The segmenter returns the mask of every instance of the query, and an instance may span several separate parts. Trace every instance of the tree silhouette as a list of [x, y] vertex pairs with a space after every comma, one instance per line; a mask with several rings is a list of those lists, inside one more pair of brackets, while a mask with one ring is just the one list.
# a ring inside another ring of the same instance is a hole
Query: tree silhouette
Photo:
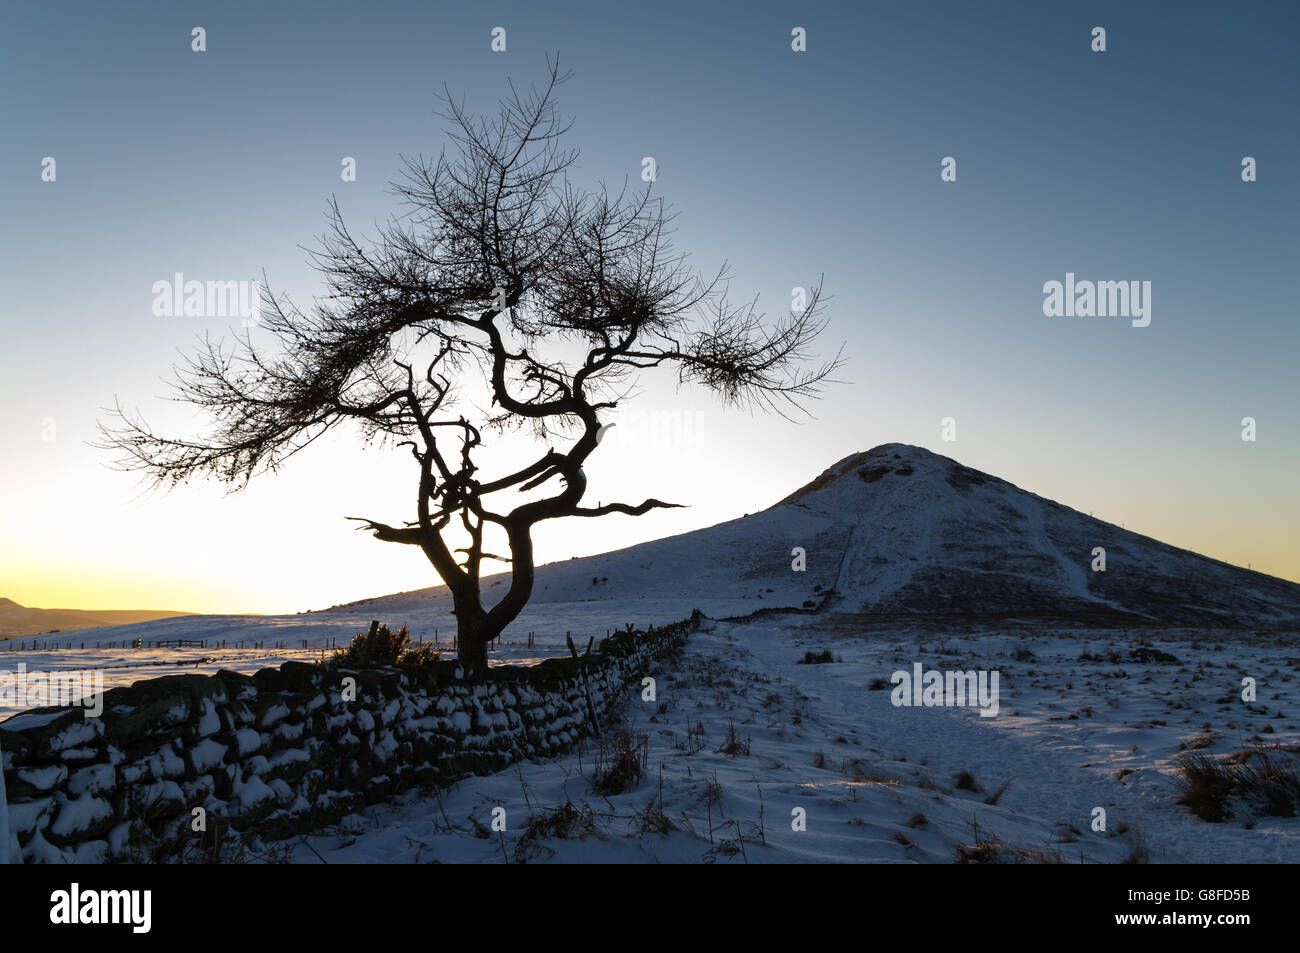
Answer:
[[[599, 443], [602, 412], [617, 407], [639, 370], [667, 366], [730, 403], [783, 412], [817, 393], [840, 358], [806, 367], [808, 345], [824, 326], [818, 286], [810, 292], [806, 308], [769, 324], [751, 303], [733, 307], [726, 298], [725, 269], [706, 281], [672, 248], [667, 229], [672, 217], [649, 191], [576, 190], [567, 177], [578, 154], [560, 144], [569, 127], [554, 109], [554, 92], [566, 78], [555, 61], [544, 85], [521, 92], [512, 84], [495, 117], [474, 117], [446, 93], [442, 113], [452, 145], [436, 161], [406, 160], [403, 178], [393, 186], [407, 210], [366, 243], [355, 240], [331, 200], [329, 229], [312, 257], [329, 291], [307, 312], [274, 295], [260, 324], [277, 347], [269, 355], [246, 334], [231, 351], [209, 339], [175, 371], [177, 397], [209, 412], [211, 432], [195, 440], [162, 436], [117, 405], [113, 426], [101, 425], [101, 446], [119, 451], [119, 467], [143, 471], [165, 489], [198, 476], [215, 477], [237, 491], [258, 473], [271, 472], [335, 425], [356, 422], [364, 438], [408, 446], [419, 470], [415, 520], [398, 526], [363, 518], [376, 539], [420, 547], [453, 596], [461, 659], [472, 672], [487, 667], [486, 648], [527, 604], [534, 583], [533, 527], [546, 519], [645, 513], [674, 505], [657, 499], [583, 507], [586, 462]], [[547, 448], [534, 462], [513, 472], [486, 479], [473, 462], [485, 432], [501, 433], [523, 425]], [[485, 607], [479, 585], [483, 559], [502, 559], [510, 564], [510, 585], [498, 603]], [[510, 555], [498, 557], [484, 549], [484, 529], [504, 534]], [[460, 411], [472, 402], [463, 392], [477, 384], [488, 403], [472, 420]], [[498, 503], [507, 491], [527, 494], [514, 505]]]

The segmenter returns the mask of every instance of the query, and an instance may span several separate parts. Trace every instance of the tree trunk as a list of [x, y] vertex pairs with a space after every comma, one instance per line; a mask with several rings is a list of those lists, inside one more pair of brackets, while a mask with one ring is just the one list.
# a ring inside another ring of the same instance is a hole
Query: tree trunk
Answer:
[[481, 625], [458, 625], [458, 648], [457, 657], [466, 671], [466, 675], [483, 673], [488, 669], [487, 652], [488, 639]]
[[458, 659], [469, 674], [479, 675], [488, 669], [487, 648], [521, 612], [531, 595], [534, 578], [532, 546], [528, 524], [519, 524], [508, 527], [511, 550], [511, 582], [508, 591], [498, 604], [489, 611], [483, 609], [477, 578], [459, 594], [453, 591], [454, 613], [457, 619]]
[[465, 669], [467, 675], [479, 675], [488, 669], [487, 655], [487, 645], [500, 631], [491, 632], [488, 622], [488, 615], [476, 601], [468, 607], [457, 607], [454, 613], [457, 618], [457, 658]]

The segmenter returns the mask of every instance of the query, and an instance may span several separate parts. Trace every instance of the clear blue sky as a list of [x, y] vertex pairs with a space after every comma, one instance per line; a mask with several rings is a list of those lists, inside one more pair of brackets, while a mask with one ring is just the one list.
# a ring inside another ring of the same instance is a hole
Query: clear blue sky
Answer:
[[[1141, 533], [1290, 578], [1300, 578], [1297, 265], [1300, 4], [1280, 3], [521, 4], [7, 3], [0, 13], [0, 259], [3, 265], [0, 492], [4, 502], [0, 594], [30, 605], [277, 611], [309, 608], [435, 582], [420, 554], [352, 532], [342, 515], [410, 519], [411, 461], [334, 440], [240, 499], [199, 484], [167, 497], [141, 496], [135, 478], [105, 469], [106, 455], [86, 445], [114, 398], [184, 430], [194, 419], [158, 399], [177, 350], [229, 321], [152, 315], [152, 284], [180, 272], [199, 281], [260, 278], [304, 302], [321, 288], [300, 246], [313, 246], [331, 193], [361, 230], [398, 209], [387, 189], [405, 155], [438, 153], [444, 142], [433, 99], [445, 82], [474, 108], [491, 109], [506, 83], [539, 80], [550, 52], [576, 72], [559, 99], [582, 153], [579, 179], [637, 180], [644, 155], [659, 163], [658, 192], [679, 211], [677, 239], [704, 271], [730, 261], [735, 292], [783, 311], [793, 288], [824, 276], [832, 321], [825, 350], [846, 343], [842, 379], [801, 424], [721, 410], [707, 395], [647, 379], [637, 410], [695, 427], [666, 451], [614, 441], [590, 461], [594, 499], [662, 497], [690, 509], [553, 527], [538, 537], [543, 559], [600, 551], [725, 520], [771, 504], [845, 454], [890, 441], [920, 444]], [[1042, 285], [1069, 272], [1082, 279], [1151, 281], [1153, 321], [1044, 317]], [[358, 182], [340, 182], [341, 157], [357, 158]], [[1258, 182], [1241, 182], [1242, 156], [1258, 159]], [[957, 158], [958, 181], [940, 182], [942, 157]], [[1258, 441], [1240, 440], [1242, 417], [1258, 419]], [[940, 441], [940, 418], [957, 419], [957, 441]], [[1090, 50], [1092, 27], [1107, 29], [1107, 52]], [[807, 52], [790, 50], [794, 26], [807, 28]], [[57, 159], [57, 182], [40, 181], [44, 156]], [[206, 28], [207, 52], [190, 50], [193, 26]], [[506, 28], [507, 52], [490, 51], [494, 26]]]

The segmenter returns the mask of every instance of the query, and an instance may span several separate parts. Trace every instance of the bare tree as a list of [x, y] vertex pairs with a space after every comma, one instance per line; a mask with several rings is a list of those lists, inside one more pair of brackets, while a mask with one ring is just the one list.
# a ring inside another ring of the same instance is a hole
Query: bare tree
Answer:
[[[116, 407], [114, 426], [102, 425], [102, 445], [120, 451], [119, 466], [143, 471], [166, 489], [197, 475], [214, 476], [237, 491], [258, 473], [272, 471], [335, 425], [355, 421], [366, 439], [390, 440], [410, 449], [419, 471], [415, 521], [397, 525], [361, 520], [379, 540], [419, 546], [451, 592], [457, 621], [460, 658], [472, 672], [485, 668], [487, 644], [521, 613], [534, 584], [533, 526], [548, 519], [643, 513], [672, 505], [657, 499], [583, 507], [586, 461], [598, 446], [602, 412], [617, 406], [640, 370], [666, 366], [731, 403], [783, 412], [817, 393], [840, 360], [805, 367], [808, 345], [824, 326], [817, 286], [804, 309], [769, 324], [753, 305], [729, 305], [723, 271], [707, 281], [694, 272], [668, 240], [669, 213], [649, 192], [579, 191], [567, 179], [577, 155], [560, 144], [569, 127], [554, 110], [554, 89], [566, 79], [555, 62], [544, 85], [522, 93], [512, 85], [492, 118], [471, 115], [448, 94], [443, 99], [452, 147], [433, 162], [409, 159], [396, 191], [407, 209], [367, 242], [355, 241], [332, 201], [329, 230], [313, 257], [329, 288], [307, 313], [274, 295], [260, 325], [278, 346], [270, 356], [246, 335], [231, 352], [209, 340], [175, 373], [178, 398], [208, 410], [214, 426], [202, 439], [167, 438]], [[481, 476], [473, 460], [484, 434], [522, 425], [548, 448], [532, 464], [492, 479]], [[480, 592], [480, 568], [484, 559], [502, 559], [510, 564], [510, 584], [503, 598], [489, 609]], [[472, 401], [461, 392], [477, 383], [488, 406], [471, 419], [459, 410]], [[496, 556], [485, 549], [484, 528], [504, 536], [510, 555]], [[512, 505], [498, 502], [507, 491], [526, 493]]]

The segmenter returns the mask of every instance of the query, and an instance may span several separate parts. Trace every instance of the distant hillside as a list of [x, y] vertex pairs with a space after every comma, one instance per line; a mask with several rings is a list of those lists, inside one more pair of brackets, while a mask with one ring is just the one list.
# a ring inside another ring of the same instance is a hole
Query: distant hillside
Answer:
[[25, 607], [7, 598], [0, 598], [0, 640], [27, 637], [56, 630], [64, 632], [150, 621], [193, 614], [171, 610], [98, 610], [48, 609]]
[[[1300, 585], [1182, 550], [1071, 509], [922, 448], [891, 443], [846, 457], [771, 508], [714, 526], [616, 551], [539, 566], [530, 602], [506, 635], [519, 639], [528, 633], [601, 635], [631, 622], [641, 627], [687, 617], [695, 607], [713, 618], [738, 618], [771, 613], [800, 613], [842, 626], [920, 624], [948, 628], [976, 625], [1035, 625], [1102, 628], [1162, 626], [1300, 631]], [[413, 637], [447, 639], [456, 627], [449, 591], [439, 585], [291, 616], [197, 616], [101, 630], [92, 637], [53, 637], [54, 643], [174, 638], [342, 645], [375, 618], [410, 627]], [[505, 574], [483, 578], [485, 604], [494, 604], [509, 583]], [[1092, 571], [1096, 549], [1105, 549], [1106, 571]]]

